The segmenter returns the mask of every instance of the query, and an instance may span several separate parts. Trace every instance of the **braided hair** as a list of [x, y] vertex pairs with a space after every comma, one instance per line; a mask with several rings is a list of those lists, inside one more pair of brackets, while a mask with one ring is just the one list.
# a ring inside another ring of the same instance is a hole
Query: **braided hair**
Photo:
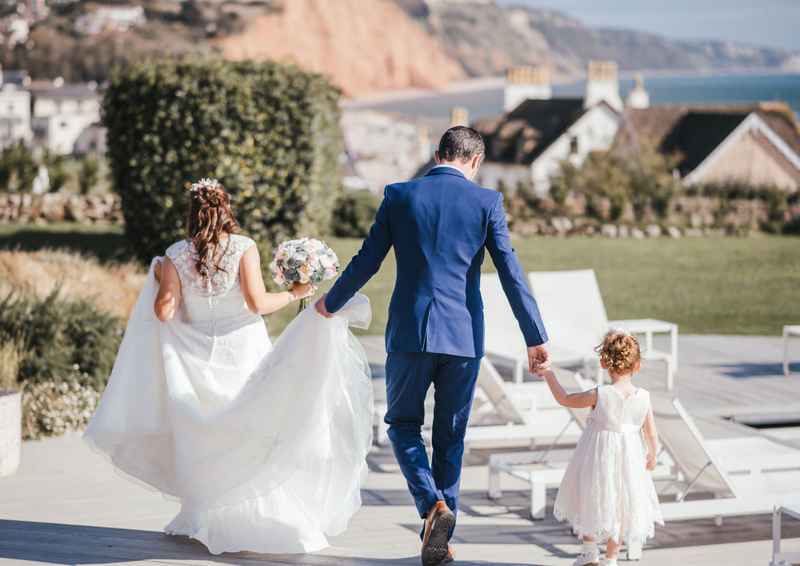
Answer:
[[188, 220], [188, 235], [193, 240], [197, 253], [196, 271], [205, 279], [209, 276], [209, 265], [213, 265], [214, 269], [225, 270], [215, 262], [222, 234], [232, 235], [238, 232], [239, 226], [232, 213], [229, 197], [224, 187], [215, 180], [204, 179], [193, 185], [190, 191], [190, 208]]

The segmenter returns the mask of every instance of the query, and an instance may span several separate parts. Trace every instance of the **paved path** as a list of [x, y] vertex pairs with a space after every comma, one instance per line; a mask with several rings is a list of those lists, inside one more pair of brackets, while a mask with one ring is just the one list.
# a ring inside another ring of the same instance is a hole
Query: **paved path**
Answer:
[[[0, 565], [29, 566], [36, 564], [79, 565], [124, 564], [139, 565], [206, 564], [413, 565], [419, 564], [418, 518], [390, 449], [375, 446], [369, 457], [370, 473], [362, 494], [364, 504], [345, 533], [331, 540], [332, 547], [317, 554], [296, 556], [268, 556], [245, 553], [212, 557], [200, 544], [182, 537], [172, 538], [160, 532], [176, 513], [178, 505], [119, 477], [102, 458], [90, 452], [76, 436], [24, 443], [21, 469], [15, 477], [0, 479]], [[738, 412], [760, 410], [767, 402], [775, 411], [788, 412], [800, 406], [800, 373], [787, 378], [779, 375], [780, 341], [773, 338], [681, 337], [681, 367], [675, 389], [696, 417], [705, 435], [727, 436], [735, 426], [714, 416], [734, 409]], [[486, 452], [475, 450], [468, 456], [462, 486], [462, 507], [455, 541], [459, 564], [523, 564], [570, 566], [579, 546], [567, 527], [551, 518], [533, 523], [527, 519], [528, 503], [526, 485], [504, 477], [504, 498], [495, 502], [485, 497], [487, 479]], [[719, 528], [710, 520], [675, 522], [657, 530], [656, 537], [645, 549], [643, 564], [650, 566], [696, 565], [767, 565], [771, 551], [771, 524], [769, 515], [726, 519]], [[785, 520], [784, 549], [800, 551], [800, 521]], [[661, 379], [656, 367], [641, 378], [646, 387], [656, 388]], [[365, 340], [374, 364], [379, 365], [380, 341]], [[716, 391], [706, 401], [706, 389]], [[780, 387], [781, 395], [774, 395], [771, 389]], [[550, 490], [551, 505], [556, 491]]]

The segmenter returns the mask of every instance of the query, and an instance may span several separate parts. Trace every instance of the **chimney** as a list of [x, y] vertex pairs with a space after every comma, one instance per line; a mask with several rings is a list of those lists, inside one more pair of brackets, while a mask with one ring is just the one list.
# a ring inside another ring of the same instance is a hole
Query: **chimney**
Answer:
[[626, 106], [633, 109], [645, 109], [649, 107], [650, 100], [649, 99], [649, 93], [643, 88], [644, 78], [642, 74], [637, 74], [635, 78], [635, 88], [629, 92], [626, 101]]
[[622, 112], [623, 108], [623, 103], [619, 93], [619, 86], [617, 76], [617, 63], [614, 61], [589, 61], [587, 70], [586, 91], [584, 103], [584, 108], [591, 108], [602, 102], [606, 102], [611, 107], [618, 112]]
[[552, 90], [550, 82], [550, 70], [546, 67], [540, 66], [538, 67], [519, 67], [509, 69], [504, 90], [504, 110], [507, 114], [529, 99], [552, 99]]
[[464, 107], [453, 107], [451, 113], [451, 127], [460, 126], [469, 126], [468, 115], [468, 109]]

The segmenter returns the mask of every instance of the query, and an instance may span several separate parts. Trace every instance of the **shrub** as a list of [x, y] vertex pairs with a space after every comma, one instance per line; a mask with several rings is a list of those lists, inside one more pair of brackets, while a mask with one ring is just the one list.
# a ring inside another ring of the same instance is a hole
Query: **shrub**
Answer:
[[58, 383], [52, 381], [36, 384], [27, 384], [23, 387], [22, 406], [23, 419], [22, 426], [22, 436], [24, 440], [32, 440], [47, 436], [63, 434], [67, 432], [84, 430], [91, 418], [102, 395], [89, 386], [82, 385], [78, 378]]
[[575, 180], [577, 176], [577, 169], [570, 163], [566, 161], [561, 164], [561, 173], [551, 177], [550, 196], [559, 209], [563, 209], [565, 205], [570, 189], [575, 186]]
[[21, 142], [18, 144], [12, 145], [4, 149], [0, 158], [0, 190], [11, 190], [13, 181], [14, 189], [18, 192], [29, 192], [39, 171], [39, 166], [31, 150]]
[[98, 179], [99, 168], [97, 160], [87, 156], [83, 161], [79, 174], [78, 181], [80, 194], [84, 195], [88, 195], [91, 190], [97, 185]]
[[346, 237], [365, 238], [369, 233], [370, 228], [374, 222], [376, 213], [382, 201], [381, 197], [368, 191], [353, 191], [339, 197], [333, 210], [333, 233], [339, 237]]
[[768, 214], [770, 221], [780, 222], [784, 220], [784, 216], [786, 212], [788, 205], [787, 201], [788, 191], [776, 186], [772, 186], [767, 194]]
[[50, 192], [56, 192], [67, 184], [70, 177], [65, 168], [67, 159], [66, 156], [58, 154], [45, 154], [45, 155], [43, 160], [47, 166], [50, 183]]
[[82, 385], [87, 385], [98, 391], [103, 390], [110, 374], [122, 337], [122, 328], [120, 319], [97, 307], [86, 299], [65, 300], [60, 297], [60, 290], [56, 289], [43, 300], [21, 293], [10, 293], [0, 303], [0, 336], [15, 338], [20, 343], [17, 380], [39, 383], [51, 380], [57, 383], [73, 378], [76, 372], [80, 372], [78, 379]]
[[0, 389], [15, 389], [17, 386], [20, 356], [20, 347], [15, 337], [7, 336], [3, 336], [0, 342]]
[[682, 184], [672, 176], [673, 158], [659, 153], [650, 141], [644, 140], [632, 151], [626, 152], [616, 146], [608, 151], [591, 153], [579, 169], [568, 162], [562, 162], [561, 171], [551, 179], [551, 195], [557, 204], [566, 200], [566, 196], [570, 190], [585, 197], [587, 215], [602, 220], [606, 218], [617, 221], [623, 217], [630, 203], [635, 219], [641, 222], [647, 214], [648, 209], [661, 218], [666, 218], [670, 211], [673, 200], [682, 191]]
[[742, 179], [731, 179], [725, 181], [701, 184], [692, 186], [687, 189], [687, 195], [692, 196], [698, 196], [731, 200], [768, 200], [773, 187], [770, 185], [754, 184]]
[[254, 238], [274, 242], [298, 234], [323, 234], [329, 229], [333, 205], [341, 191], [339, 159], [341, 148], [338, 101], [339, 93], [322, 75], [306, 72], [295, 66], [269, 62], [233, 62], [213, 59], [205, 62], [177, 62], [172, 60], [140, 63], [116, 71], [104, 95], [104, 123], [108, 129], [108, 151], [115, 190], [121, 195], [127, 237], [141, 260], [160, 254], [181, 235], [188, 206], [188, 187], [202, 177], [215, 177], [229, 189], [233, 209], [245, 232]]

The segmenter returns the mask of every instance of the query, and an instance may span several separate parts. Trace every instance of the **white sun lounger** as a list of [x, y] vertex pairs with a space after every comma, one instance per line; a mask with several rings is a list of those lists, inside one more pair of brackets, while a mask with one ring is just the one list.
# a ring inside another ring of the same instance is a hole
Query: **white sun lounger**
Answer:
[[[505, 473], [531, 484], [531, 505], [530, 518], [536, 520], [545, 518], [546, 506], [546, 488], [551, 487], [558, 487], [562, 481], [565, 469], [573, 453], [574, 449], [553, 449], [559, 443], [566, 443], [567, 439], [560, 435], [553, 440], [548, 448], [541, 450], [499, 453], [490, 455], [488, 495], [489, 499], [498, 499], [502, 497], [501, 482], [501, 472]], [[580, 374], [571, 377], [559, 378], [562, 384], [568, 391], [573, 392], [590, 389], [594, 384], [581, 379]], [[561, 408], [570, 416], [570, 424], [581, 431], [585, 428], [585, 421], [591, 408], [577, 409]], [[516, 466], [536, 465], [536, 469], [523, 469]]]
[[773, 516], [773, 552], [770, 566], [789, 566], [800, 563], [800, 552], [781, 552], [781, 532], [782, 516], [786, 515], [800, 520], [800, 505], [782, 505], [774, 509]]
[[[661, 510], [665, 521], [705, 518], [713, 518], [720, 525], [723, 517], [771, 513], [776, 506], [800, 504], [800, 450], [773, 441], [765, 437], [756, 441], [749, 439], [749, 453], [720, 459], [712, 448], [712, 442], [707, 442], [678, 399], [671, 400], [654, 395], [651, 399], [661, 442], [668, 451], [679, 473], [677, 479], [655, 482], [660, 494], [675, 494], [675, 501], [661, 503]], [[687, 499], [687, 496], [701, 490], [715, 495], [713, 499]], [[638, 557], [641, 553], [641, 549], [629, 548], [629, 556]]]
[[520, 384], [505, 382], [489, 359], [483, 358], [477, 384], [487, 401], [482, 407], [475, 407], [464, 439], [468, 447], [496, 447], [527, 445], [538, 442], [549, 442], [554, 438], [561, 438], [565, 441], [576, 442], [580, 435], [582, 429], [573, 423], [570, 413], [555, 403], [544, 381]]
[[521, 384], [528, 365], [527, 348], [525, 340], [502, 287], [499, 277], [496, 273], [482, 274], [481, 281], [481, 290], [484, 306], [485, 328], [485, 350], [487, 355], [502, 358], [514, 363], [514, 381]]
[[[800, 502], [800, 450], [756, 434], [747, 437], [706, 441], [678, 400], [651, 395], [662, 448], [659, 453], [657, 468], [652, 474], [660, 494], [674, 496], [677, 501], [660, 504], [665, 520], [674, 520], [713, 517], [721, 524], [721, 517], [771, 512], [776, 502]], [[500, 487], [500, 472], [504, 472], [531, 484], [531, 519], [545, 518], [546, 489], [559, 486], [572, 449], [493, 454], [489, 458], [489, 498], [498, 498], [502, 495]], [[559, 377], [568, 390], [586, 390], [592, 385], [577, 374], [571, 379]], [[715, 499], [686, 500], [686, 496], [701, 491], [715, 495]], [[575, 422], [583, 424], [588, 409], [571, 410]], [[635, 560], [641, 558], [641, 547], [631, 546], [628, 550], [628, 559]], [[536, 464], [536, 469], [521, 469], [516, 466]]]
[[[605, 333], [614, 325], [622, 325], [632, 333], [645, 336], [645, 357], [649, 360], [661, 360], [666, 362], [668, 390], [672, 389], [674, 373], [677, 367], [678, 328], [676, 324], [652, 319], [638, 319], [609, 321], [594, 270], [585, 270], [542, 272], [529, 272], [528, 278], [534, 296], [538, 303], [543, 322], [548, 334], [553, 363], [558, 364], [579, 362], [584, 364], [584, 376], [597, 375], [598, 385], [602, 383], [604, 373], [600, 369], [594, 349], [602, 340]], [[653, 333], [669, 333], [671, 337], [671, 349], [669, 353], [652, 349]]]

